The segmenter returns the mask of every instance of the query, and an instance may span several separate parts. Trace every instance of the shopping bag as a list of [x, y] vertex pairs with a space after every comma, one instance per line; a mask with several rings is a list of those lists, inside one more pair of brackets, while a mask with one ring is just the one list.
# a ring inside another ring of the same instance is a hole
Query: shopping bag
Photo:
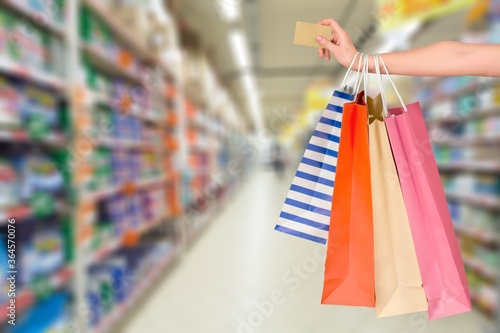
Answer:
[[422, 285], [422, 281], [401, 188], [399, 184], [397, 172], [384, 122], [384, 117], [381, 95], [374, 99], [368, 98], [368, 106], [370, 119], [369, 130], [369, 139], [374, 230], [375, 282], [376, 308], [378, 318], [417, 312], [427, 311], [427, 300]]
[[[402, 107], [387, 110], [390, 116], [386, 120], [386, 124], [392, 149], [396, 163], [400, 182], [409, 219], [425, 293], [428, 300], [428, 314], [430, 320], [472, 311], [469, 290], [462, 258], [445, 197], [444, 192], [419, 103], [414, 103], [406, 106], [397, 92]], [[386, 73], [388, 72], [381, 57], [378, 57]], [[396, 88], [389, 75], [387, 75], [395, 89]]]
[[[275, 230], [321, 244], [326, 244], [329, 228], [332, 197], [335, 180], [339, 145], [341, 132], [342, 114], [344, 104], [353, 100], [353, 95], [344, 91], [334, 91], [331, 99], [320, 119], [307, 146], [288, 193], [277, 224]], [[347, 72], [341, 87], [345, 87], [346, 80], [358, 55], [356, 54]]]
[[368, 117], [366, 103], [360, 99], [355, 102], [344, 104], [342, 123], [342, 139], [340, 143], [336, 182], [332, 201], [331, 216], [324, 277], [322, 304], [328, 304], [375, 307], [374, 274], [374, 244], [370, 166], [368, 140]]

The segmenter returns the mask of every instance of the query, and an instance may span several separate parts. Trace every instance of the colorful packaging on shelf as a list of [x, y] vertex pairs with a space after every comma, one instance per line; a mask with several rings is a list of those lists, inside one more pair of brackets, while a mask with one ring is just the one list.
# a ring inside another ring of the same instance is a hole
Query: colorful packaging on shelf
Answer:
[[28, 8], [29, 8], [41, 15], [43, 19], [50, 20], [62, 24], [67, 21], [65, 20], [66, 14], [66, 1], [57, 1], [35, 0], [27, 0]]
[[94, 276], [97, 281], [98, 290], [100, 305], [101, 310], [103, 315], [108, 315], [114, 309], [115, 303], [113, 292], [112, 283], [113, 283], [112, 278], [106, 270], [104, 270], [102, 266], [98, 266], [94, 272], [91, 272], [91, 276]]
[[44, 227], [44, 229], [38, 228], [20, 244], [20, 278], [21, 284], [27, 284], [39, 277], [48, 276], [63, 267], [64, 263], [64, 257], [63, 236], [57, 227]]
[[125, 301], [129, 293], [130, 285], [127, 276], [127, 270], [126, 259], [120, 256], [115, 256], [110, 259], [106, 261], [104, 265], [108, 272], [111, 278], [112, 283], [111, 284], [112, 290], [114, 297], [115, 303], [121, 303]]
[[142, 213], [142, 223], [147, 223], [148, 221], [152, 221], [154, 218], [153, 205], [153, 201], [151, 197], [147, 191], [140, 191], [139, 194], [139, 200], [140, 204], [143, 209]]
[[454, 223], [457, 223], [457, 221], [460, 221], [461, 213], [461, 205], [458, 203], [454, 201], [450, 201], [449, 200], [448, 205], [450, 212], [451, 217]]
[[0, 75], [0, 127], [19, 127], [21, 124], [21, 119], [19, 110], [21, 101], [21, 93], [16, 87], [11, 80], [4, 76]]
[[116, 185], [121, 185], [125, 183], [130, 179], [129, 174], [129, 156], [126, 150], [122, 149], [113, 149], [111, 155], [111, 161], [113, 176], [113, 183]]
[[479, 100], [477, 95], [475, 94], [468, 94], [470, 95], [465, 95], [460, 97], [457, 101], [457, 114], [461, 115], [462, 116], [467, 116], [477, 108], [480, 106], [480, 100]]
[[134, 141], [140, 142], [144, 142], [145, 141], [141, 141], [143, 134], [143, 125], [142, 121], [135, 117], [130, 116], [129, 119], [131, 131], [131, 135], [130, 139]]
[[45, 123], [48, 128], [56, 128], [59, 124], [59, 119], [57, 105], [58, 101], [55, 94], [28, 85], [23, 88], [20, 109], [20, 113], [25, 124], [27, 124], [36, 117]]
[[20, 196], [18, 188], [19, 188], [19, 180], [15, 170], [9, 160], [0, 158], [0, 208], [8, 207], [13, 206], [19, 203]]
[[500, 196], [500, 176], [496, 175], [480, 175], [476, 177], [476, 181], [474, 189], [475, 192], [480, 194], [489, 195], [496, 197]]
[[113, 121], [114, 137], [121, 140], [130, 140], [131, 136], [130, 120], [128, 116], [116, 110], [113, 113]]
[[110, 198], [107, 202], [107, 211], [109, 215], [110, 221], [112, 223], [115, 237], [120, 237], [125, 231], [127, 226], [127, 222], [129, 211], [128, 204], [126, 198], [121, 195], [117, 195]]
[[8, 55], [8, 38], [11, 31], [11, 25], [12, 21], [10, 13], [6, 11], [0, 11], [0, 57], [7, 57]]
[[34, 333], [47, 332], [63, 332], [67, 329], [66, 325], [70, 319], [70, 297], [68, 293], [64, 292], [57, 292], [47, 298], [35, 304], [22, 315], [18, 320], [8, 333], [25, 333], [30, 332]]
[[473, 119], [469, 121], [468, 121], [466, 125], [465, 127], [464, 125], [464, 132], [466, 136], [468, 136], [472, 137], [486, 133], [485, 128], [485, 123], [484, 119]]
[[18, 158], [15, 161], [16, 168], [19, 172], [22, 184], [21, 187], [21, 199], [28, 199], [38, 192], [46, 192], [55, 193], [61, 191], [64, 187], [64, 180], [54, 163], [46, 156], [39, 154], [34, 154], [34, 155]]
[[13, 22], [12, 27], [11, 36], [8, 40], [9, 55], [11, 59], [17, 63], [27, 66], [30, 68], [40, 70], [44, 70], [47, 62], [47, 54], [48, 54], [46, 46], [44, 45], [45, 33], [34, 24], [29, 21], [16, 16]]
[[151, 192], [151, 196], [150, 200], [152, 203], [149, 207], [150, 218], [154, 219], [158, 219], [162, 217], [167, 216], [167, 212], [171, 214], [171, 208], [167, 200], [166, 193], [164, 188], [157, 188]]
[[136, 195], [132, 195], [126, 199], [128, 208], [128, 212], [127, 216], [129, 217], [127, 228], [128, 229], [136, 230], [145, 223], [149, 221], [145, 221], [143, 217], [143, 213], [145, 209], [141, 204], [140, 196]]
[[111, 111], [108, 107], [101, 106], [97, 106], [92, 113], [92, 125], [93, 129], [99, 136], [99, 138], [109, 138], [113, 137], [114, 132], [113, 125], [114, 127], [113, 120], [113, 115]]
[[91, 158], [91, 162], [94, 170], [93, 177], [93, 189], [103, 189], [107, 188], [113, 184], [113, 175], [111, 167], [111, 152], [108, 148], [97, 147], [92, 153]]
[[129, 152], [128, 154], [128, 158], [129, 158], [127, 166], [128, 174], [128, 179], [132, 180], [133, 181], [137, 181], [141, 180], [141, 157], [140, 153], [133, 151], [135, 152]]
[[18, 163], [16, 169], [20, 170], [23, 184], [22, 188], [23, 198], [31, 198], [35, 192], [46, 192], [55, 193], [61, 191], [64, 186], [64, 181], [59, 171], [52, 160], [47, 157], [40, 154], [34, 154], [24, 158], [20, 164]]
[[125, 114], [130, 114], [130, 112], [133, 107], [134, 101], [132, 100], [131, 93], [132, 90], [130, 86], [121, 80], [116, 79], [112, 81], [112, 97], [113, 101], [115, 101], [114, 105], [118, 112]]
[[102, 318], [101, 304], [100, 299], [100, 293], [99, 284], [96, 278], [89, 274], [86, 291], [86, 298], [89, 310], [88, 315], [88, 320], [90, 327], [94, 327], [98, 326]]

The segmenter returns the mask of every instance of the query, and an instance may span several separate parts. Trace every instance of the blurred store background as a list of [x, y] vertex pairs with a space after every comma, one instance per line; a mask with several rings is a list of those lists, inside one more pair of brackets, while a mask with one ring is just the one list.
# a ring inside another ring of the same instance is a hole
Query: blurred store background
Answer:
[[[347, 31], [362, 52], [391, 52], [449, 39], [474, 43], [500, 43], [500, 0], [275, 0], [1, 0], [0, 5], [0, 229], [0, 332], [18, 333], [49, 332], [303, 333], [332, 331], [362, 333], [500, 332], [499, 298], [500, 294], [500, 85], [498, 79], [470, 77], [426, 78], [397, 77], [397, 83], [407, 101], [421, 101], [464, 257], [474, 305], [474, 313], [427, 324], [424, 314], [376, 321], [371, 310], [319, 306], [322, 265], [299, 273], [296, 265], [304, 265], [319, 249], [273, 231], [287, 189], [317, 120], [345, 71], [338, 63], [319, 60], [315, 49], [292, 45], [295, 21], [315, 22], [333, 16]], [[9, 280], [10, 271], [16, 271], [15, 291]], [[6, 242], [15, 239], [15, 252]]]

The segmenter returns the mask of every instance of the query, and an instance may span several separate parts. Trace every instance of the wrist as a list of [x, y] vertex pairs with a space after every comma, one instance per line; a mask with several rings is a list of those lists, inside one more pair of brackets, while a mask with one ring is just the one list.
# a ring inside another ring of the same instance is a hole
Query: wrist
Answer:
[[352, 62], [352, 69], [356, 71], [359, 71], [359, 66], [361, 63], [361, 68], [362, 66], [363, 60], [359, 60], [363, 58], [363, 53], [359, 52], [359, 54], [355, 49], [343, 58], [341, 64], [348, 69]]

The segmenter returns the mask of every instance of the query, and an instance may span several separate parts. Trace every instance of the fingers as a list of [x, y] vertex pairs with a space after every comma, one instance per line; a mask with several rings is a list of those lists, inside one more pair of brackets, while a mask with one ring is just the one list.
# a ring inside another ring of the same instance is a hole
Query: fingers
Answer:
[[331, 26], [333, 30], [334, 34], [339, 35], [345, 33], [345, 32], [342, 28], [334, 19], [330, 18], [328, 19], [324, 19], [318, 22], [318, 24]]
[[339, 24], [333, 19], [329, 18], [330, 19], [323, 19], [317, 23], [323, 25], [331, 26], [333, 30], [332, 34], [329, 38], [322, 36], [317, 36], [317, 41], [326, 47], [323, 49], [319, 49], [319, 57], [322, 58], [324, 57], [327, 62], [331, 59], [330, 51], [333, 54], [336, 46], [334, 41], [338, 40], [341, 36], [345, 35], [345, 32]]
[[329, 57], [329, 51], [333, 53], [335, 53], [335, 52], [338, 47], [338, 46], [333, 43], [325, 37], [323, 36], [317, 36], [316, 39], [326, 50], [324, 52], [326, 57], [328, 57], [327, 60]]

